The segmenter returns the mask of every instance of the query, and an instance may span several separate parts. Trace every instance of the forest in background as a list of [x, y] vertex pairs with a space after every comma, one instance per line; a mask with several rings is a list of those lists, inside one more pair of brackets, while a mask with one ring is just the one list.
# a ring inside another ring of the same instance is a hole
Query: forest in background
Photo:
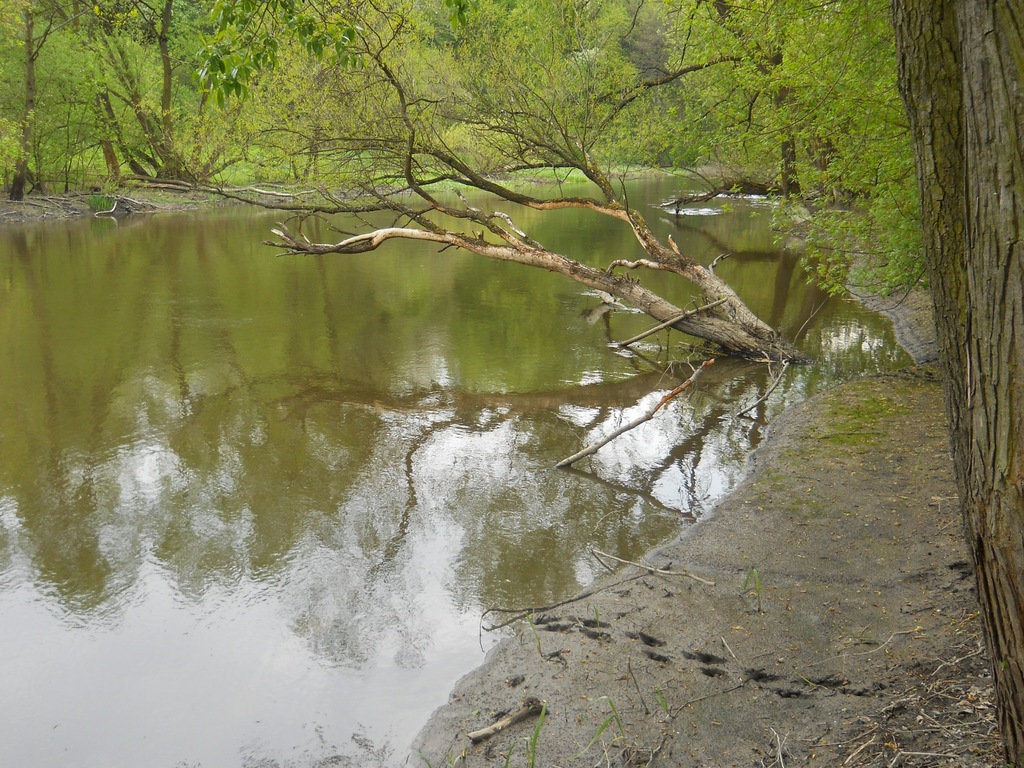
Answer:
[[[526, 172], [532, 179], [557, 164], [539, 156], [531, 169], [509, 160], [514, 154], [481, 133], [480, 114], [520, 103], [534, 143], [543, 146], [545, 130], [556, 139], [572, 134], [594, 161], [613, 175], [653, 168], [698, 170], [692, 177], [709, 191], [763, 191], [814, 211], [813, 217], [787, 215], [793, 206], [780, 206], [780, 223], [798, 221], [819, 277], [835, 289], [845, 285], [851, 260], [860, 265], [857, 281], [885, 293], [916, 282], [922, 275], [916, 178], [906, 116], [898, 93], [892, 24], [887, 0], [757, 0], [744, 4], [701, 0], [480, 0], [467, 4], [438, 0], [407, 0], [372, 3], [309, 3], [83, 2], [3, 0], [0, 6], [0, 167], [9, 197], [100, 190], [154, 179], [230, 188], [254, 183], [348, 191], [369, 174], [385, 180], [388, 162], [352, 139], [388, 135], [388, 114], [353, 108], [353, 89], [362, 88], [360, 54], [350, 46], [353, 20], [374, 13], [392, 20], [392, 51], [457, 108], [438, 111], [433, 128], [453, 155], [481, 174], [497, 176]], [[631, 100], [601, 113], [602, 92]]]

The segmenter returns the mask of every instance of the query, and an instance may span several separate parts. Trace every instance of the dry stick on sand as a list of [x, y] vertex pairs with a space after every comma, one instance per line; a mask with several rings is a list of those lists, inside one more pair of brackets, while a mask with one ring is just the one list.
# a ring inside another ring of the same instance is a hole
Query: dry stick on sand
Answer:
[[523, 700], [523, 705], [518, 709], [499, 719], [489, 726], [466, 734], [472, 743], [476, 744], [531, 716], [540, 715], [544, 705], [540, 700], [534, 697], [530, 697]]
[[492, 613], [507, 614], [514, 614], [509, 618], [499, 623], [488, 626], [481, 625], [485, 631], [492, 631], [502, 628], [534, 614], [540, 613], [584, 600], [599, 593], [645, 577], [650, 574], [648, 573], [634, 574], [609, 584], [588, 587], [573, 597], [553, 603], [541, 606], [537, 606], [514, 608], [508, 608], [494, 607], [486, 609], [481, 616], [481, 623], [487, 615]]
[[709, 586], [714, 586], [715, 582], [704, 579], [686, 571], [677, 571], [662, 569], [650, 565], [622, 559], [604, 552], [600, 550], [591, 548], [591, 552], [600, 563], [602, 557], [610, 559], [626, 565], [634, 566], [645, 570], [652, 574], [671, 576], [680, 576], [689, 578]]
[[599, 563], [608, 567], [601, 559], [603, 557], [642, 569], [644, 573], [634, 574], [604, 585], [588, 587], [572, 598], [541, 606], [510, 608], [493, 607], [485, 610], [481, 617], [481, 621], [490, 613], [515, 614], [500, 623], [481, 627], [486, 631], [492, 631], [502, 628], [534, 614], [541, 613], [592, 597], [600, 593], [653, 574], [658, 575], [687, 577], [709, 586], [714, 586], [715, 582], [703, 579], [685, 571], [672, 571], [622, 559], [592, 548], [592, 553]]
[[704, 370], [715, 362], [714, 358], [703, 362], [694, 372], [692, 376], [663, 397], [655, 406], [633, 421], [615, 430], [607, 436], [569, 457], [562, 460], [556, 464], [556, 468], [563, 468], [571, 465], [579, 460], [595, 453], [606, 444], [622, 434], [652, 419], [657, 412], [666, 404], [675, 397], [693, 384]]

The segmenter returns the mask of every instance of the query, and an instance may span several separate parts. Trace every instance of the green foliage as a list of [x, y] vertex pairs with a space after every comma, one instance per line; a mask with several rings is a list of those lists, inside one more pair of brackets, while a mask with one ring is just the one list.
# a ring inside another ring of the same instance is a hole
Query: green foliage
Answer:
[[623, 724], [613, 700], [608, 696], [602, 696], [601, 699], [607, 702], [612, 713], [603, 721], [590, 741], [576, 756], [577, 760], [587, 753], [594, 744], [598, 742], [604, 732], [614, 723], [619, 735], [615, 738], [625, 738], [626, 734]]
[[925, 282], [916, 185], [908, 181], [902, 184], [894, 183], [877, 187], [871, 196], [858, 201], [852, 206], [835, 206], [817, 211], [808, 226], [804, 264], [822, 287], [832, 294], [843, 293], [850, 289], [865, 290], [878, 295], [890, 295], [906, 291]]
[[444, 4], [447, 8], [449, 12], [449, 19], [451, 26], [455, 29], [466, 26], [468, 22], [468, 15], [472, 9], [476, 6], [478, 0], [443, 0]]
[[535, 768], [538, 764], [538, 750], [540, 737], [547, 713], [546, 704], [543, 704], [537, 721], [526, 746], [528, 768]]
[[18, 138], [18, 128], [17, 124], [6, 118], [0, 117], [0, 169], [8, 168], [12, 167], [20, 153], [20, 148]]
[[113, 208], [115, 200], [110, 196], [99, 194], [90, 194], [88, 197], [88, 206], [93, 212], [109, 211]]
[[307, 0], [219, 0], [212, 6], [213, 33], [203, 39], [202, 63], [198, 75], [203, 87], [215, 95], [222, 106], [227, 96], [244, 97], [251, 81], [261, 72], [274, 69], [279, 63], [280, 39], [296, 40], [309, 55], [322, 59], [326, 56], [339, 64], [348, 65], [354, 60], [349, 48], [356, 35], [356, 29], [347, 19], [330, 8]]
[[[23, 9], [31, 6], [53, 28], [39, 51], [32, 166], [38, 178], [73, 186], [128, 166], [134, 171], [184, 178], [323, 183], [345, 192], [396, 189], [407, 184], [406, 151], [413, 141], [416, 178], [445, 180], [452, 172], [435, 161], [442, 154], [481, 174], [510, 178], [597, 168], [623, 170], [656, 165], [713, 167], [722, 178], [743, 178], [778, 186], [783, 181], [782, 146], [792, 146], [791, 174], [813, 215], [794, 226], [786, 208], [780, 209], [779, 225], [806, 237], [808, 269], [832, 292], [853, 284], [881, 292], [899, 291], [920, 279], [916, 189], [905, 116], [895, 88], [895, 60], [886, 0], [816, 3], [805, 0], [752, 0], [746, 3], [670, 0], [653, 4], [628, 0], [394, 0], [381, 4], [329, 4], [316, 0], [218, 0], [210, 10], [199, 4], [176, 4], [165, 38], [161, 12], [173, 6], [101, 1], [77, 18], [59, 4], [4, 3], [0, 15], [0, 163], [9, 168], [17, 156], [24, 86]], [[225, 109], [205, 109], [211, 95]], [[228, 99], [245, 95], [245, 110]], [[666, 75], [690, 68], [685, 78]]]
[[784, 182], [812, 206], [813, 217], [800, 216], [799, 226], [793, 227], [785, 209], [778, 220], [783, 228], [807, 237], [807, 266], [829, 291], [844, 291], [850, 282], [875, 291], [889, 292], [910, 286], [920, 278], [918, 218], [914, 168], [906, 119], [896, 86], [895, 50], [886, 0], [816, 3], [801, 0], [757, 0], [747, 3], [704, 3], [693, 0], [673, 1], [673, 36], [690, 61], [725, 59], [728, 64], [711, 68], [686, 81], [682, 96], [686, 119], [679, 142], [698, 151], [688, 155], [716, 168], [722, 178], [751, 178], [782, 188]]

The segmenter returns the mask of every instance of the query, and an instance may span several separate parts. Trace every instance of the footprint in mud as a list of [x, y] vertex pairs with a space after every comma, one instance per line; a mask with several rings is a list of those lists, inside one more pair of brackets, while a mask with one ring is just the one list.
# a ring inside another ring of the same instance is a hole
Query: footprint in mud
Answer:
[[650, 636], [643, 632], [638, 631], [636, 632], [625, 632], [626, 636], [632, 639], [638, 640], [645, 645], [649, 647], [662, 647], [666, 645], [666, 641]]
[[698, 651], [690, 652], [684, 651], [683, 656], [690, 660], [694, 660], [706, 665], [722, 664], [727, 663], [727, 659], [708, 653]]
[[661, 663], [667, 663], [671, 661], [671, 658], [653, 651], [645, 647], [643, 650], [644, 655], [654, 661]]
[[720, 668], [716, 667], [708, 667], [704, 666], [699, 668], [701, 673], [709, 677], [718, 677], [726, 675], [728, 673], [726, 671]]

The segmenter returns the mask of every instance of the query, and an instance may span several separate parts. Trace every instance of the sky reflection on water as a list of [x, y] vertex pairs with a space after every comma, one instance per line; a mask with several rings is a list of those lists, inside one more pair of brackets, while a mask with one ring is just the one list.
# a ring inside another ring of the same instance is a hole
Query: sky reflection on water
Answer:
[[[762, 316], [799, 339], [818, 364], [789, 370], [773, 397], [746, 419], [734, 415], [768, 384], [764, 369], [724, 359], [708, 370], [698, 388], [573, 471], [552, 471], [553, 463], [641, 412], [690, 374], [689, 368], [664, 369], [680, 337], [657, 334], [626, 354], [608, 345], [651, 324], [635, 312], [595, 313], [599, 300], [563, 279], [535, 270], [409, 245], [363, 258], [276, 259], [258, 245], [274, 218], [238, 210], [207, 217], [161, 217], [116, 227], [95, 221], [10, 228], [0, 244], [0, 600], [0, 671], [8, 694], [0, 703], [2, 765], [133, 766], [307, 764], [350, 753], [371, 765], [389, 745], [397, 756], [458, 677], [480, 662], [493, 637], [479, 634], [478, 617], [486, 607], [539, 604], [573, 594], [597, 574], [591, 547], [632, 560], [698, 518], [740, 480], [748, 454], [781, 408], [841, 379], [906, 364], [887, 322], [849, 301], [828, 298], [807, 284], [793, 258], [774, 251], [762, 206], [737, 203], [702, 223], [650, 216], [682, 246], [709, 262], [725, 243], [736, 253], [718, 269]], [[530, 220], [517, 220], [543, 242], [603, 264], [636, 248], [613, 222]], [[682, 306], [690, 294], [658, 274], [653, 281]], [[670, 184], [649, 184], [630, 199], [668, 197]]]

